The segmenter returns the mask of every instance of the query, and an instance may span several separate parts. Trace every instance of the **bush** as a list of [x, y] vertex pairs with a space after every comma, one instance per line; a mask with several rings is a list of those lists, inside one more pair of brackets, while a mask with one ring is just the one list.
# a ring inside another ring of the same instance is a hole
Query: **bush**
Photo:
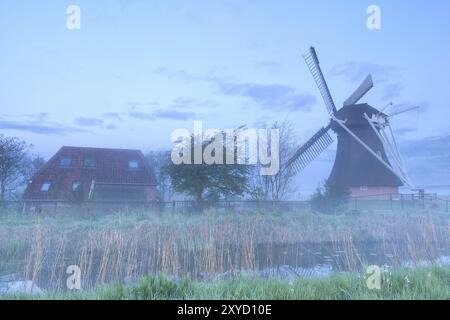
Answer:
[[329, 214], [335, 214], [338, 212], [342, 212], [346, 211], [348, 202], [351, 194], [349, 189], [334, 182], [326, 181], [323, 189], [319, 187], [314, 195], [310, 198], [311, 208], [314, 212]]
[[190, 295], [191, 287], [191, 281], [187, 278], [181, 281], [175, 281], [169, 280], [166, 276], [160, 275], [155, 276], [149, 275], [142, 280], [139, 285], [135, 287], [130, 290], [130, 299], [143, 300], [168, 299], [184, 299]]

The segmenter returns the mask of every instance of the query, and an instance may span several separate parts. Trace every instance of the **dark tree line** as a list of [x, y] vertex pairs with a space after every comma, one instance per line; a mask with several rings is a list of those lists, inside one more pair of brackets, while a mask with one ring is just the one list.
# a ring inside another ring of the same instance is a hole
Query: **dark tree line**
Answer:
[[27, 144], [26, 142], [16, 137], [7, 137], [0, 134], [0, 201], [18, 198], [21, 189], [23, 189], [35, 173], [44, 163], [44, 159], [38, 155], [35, 155], [31, 153], [32, 146]]

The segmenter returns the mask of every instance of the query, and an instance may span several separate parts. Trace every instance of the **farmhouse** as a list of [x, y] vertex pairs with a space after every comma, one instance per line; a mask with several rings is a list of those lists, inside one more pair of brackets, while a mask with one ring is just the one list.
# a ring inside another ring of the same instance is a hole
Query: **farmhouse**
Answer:
[[156, 201], [156, 179], [153, 171], [148, 164], [140, 150], [76, 147], [64, 146], [37, 172], [29, 183], [24, 194], [24, 201], [40, 201], [45, 200], [58, 201]]

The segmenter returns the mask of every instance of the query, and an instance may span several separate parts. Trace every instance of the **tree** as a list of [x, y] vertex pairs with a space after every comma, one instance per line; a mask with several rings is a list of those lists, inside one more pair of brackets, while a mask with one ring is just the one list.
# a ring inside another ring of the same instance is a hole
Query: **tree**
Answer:
[[[195, 199], [197, 206], [200, 211], [203, 209], [203, 204], [204, 200], [216, 200], [235, 195], [243, 195], [246, 190], [247, 177], [249, 172], [249, 166], [245, 165], [229, 164], [174, 164], [171, 160], [166, 169], [171, 180], [173, 189], [178, 192], [183, 192]], [[206, 147], [211, 143], [212, 139], [207, 140], [202, 143], [202, 152], [204, 152]], [[191, 147], [191, 155], [195, 154], [193, 144]], [[195, 141], [195, 137], [191, 135], [191, 141]], [[220, 147], [225, 150], [224, 143]]]
[[169, 151], [151, 151], [146, 155], [146, 159], [149, 164], [154, 171], [156, 178], [158, 182], [159, 200], [164, 201], [170, 201], [174, 193], [174, 191], [171, 184], [170, 177], [166, 169], [171, 161]]
[[26, 144], [26, 142], [15, 137], [6, 137], [0, 134], [0, 201], [4, 201], [9, 193], [16, 189], [21, 184], [23, 184], [27, 171], [29, 160], [28, 151], [31, 146]]
[[[259, 200], [270, 200], [281, 201], [296, 191], [295, 180], [295, 176], [291, 170], [281, 167], [279, 172], [275, 175], [271, 176], [260, 176], [260, 165], [256, 165], [253, 169], [249, 182], [248, 194], [252, 199]], [[296, 139], [292, 124], [286, 121], [282, 122], [283, 123], [276, 122], [272, 125], [272, 129], [279, 129], [279, 158], [280, 164], [285, 163], [295, 151], [296, 145]]]
[[319, 186], [316, 192], [311, 198], [310, 202], [311, 204], [311, 209], [316, 212], [324, 213], [329, 214], [335, 214], [339, 211], [345, 211], [351, 194], [348, 188], [331, 181], [327, 180], [324, 185], [323, 191]]
[[36, 155], [31, 155], [27, 157], [27, 162], [26, 169], [24, 173], [24, 184], [28, 184], [33, 177], [37, 172], [45, 163], [45, 159], [41, 156], [38, 154]]

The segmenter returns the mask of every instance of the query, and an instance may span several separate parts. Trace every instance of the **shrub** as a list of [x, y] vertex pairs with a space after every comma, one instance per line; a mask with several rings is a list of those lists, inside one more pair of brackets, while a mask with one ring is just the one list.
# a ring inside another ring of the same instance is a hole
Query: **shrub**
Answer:
[[338, 184], [334, 182], [326, 181], [323, 188], [318, 188], [315, 194], [314, 193], [310, 200], [311, 204], [311, 208], [314, 212], [318, 212], [328, 214], [334, 214], [345, 211], [350, 197], [350, 192], [348, 188]]
[[154, 275], [149, 275], [142, 280], [138, 285], [130, 290], [130, 298], [140, 300], [168, 299], [182, 299], [188, 297], [190, 293], [191, 289], [191, 282], [187, 277], [182, 281], [175, 281], [169, 280], [166, 276], [162, 275], [152, 276]]

